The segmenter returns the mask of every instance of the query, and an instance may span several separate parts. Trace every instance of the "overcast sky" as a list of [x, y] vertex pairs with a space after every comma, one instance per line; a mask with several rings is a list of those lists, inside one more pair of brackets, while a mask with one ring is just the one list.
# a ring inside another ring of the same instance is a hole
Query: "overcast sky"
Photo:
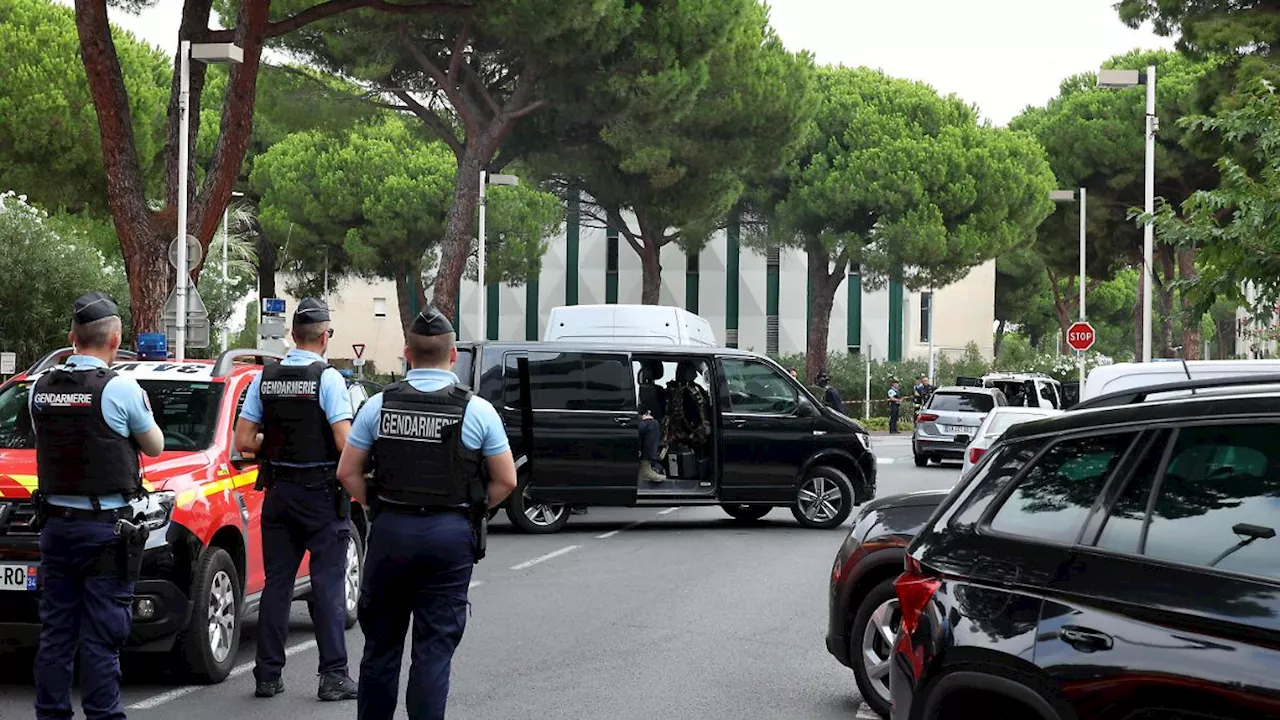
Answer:
[[[1137, 48], [1172, 48], [1173, 38], [1159, 38], [1147, 29], [1132, 31], [1121, 23], [1109, 0], [772, 0], [772, 23], [790, 49], [809, 49], [820, 63], [874, 66], [894, 76], [925, 81], [943, 93], [953, 93], [978, 106], [984, 116], [1001, 126], [1028, 105], [1042, 104], [1056, 94], [1060, 81], [1071, 74], [1093, 70], [1108, 57]], [[114, 21], [146, 40], [171, 52], [183, 3], [174, 0], [161, 0], [157, 7], [137, 17], [113, 9]]]

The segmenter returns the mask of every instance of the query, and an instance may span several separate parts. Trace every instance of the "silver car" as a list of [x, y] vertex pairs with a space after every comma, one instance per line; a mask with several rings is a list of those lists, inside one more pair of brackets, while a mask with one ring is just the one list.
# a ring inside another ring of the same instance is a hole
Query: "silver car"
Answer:
[[989, 412], [996, 407], [1009, 405], [1006, 396], [997, 388], [948, 386], [937, 389], [916, 416], [912, 434], [912, 446], [916, 467], [925, 467], [932, 460], [963, 460], [969, 439], [973, 437]]
[[997, 406], [989, 413], [971, 438], [965, 454], [961, 471], [961, 477], [965, 476], [979, 461], [986, 452], [1010, 426], [1055, 415], [1062, 414], [1062, 410], [1052, 408], [1011, 406], [1005, 407]]

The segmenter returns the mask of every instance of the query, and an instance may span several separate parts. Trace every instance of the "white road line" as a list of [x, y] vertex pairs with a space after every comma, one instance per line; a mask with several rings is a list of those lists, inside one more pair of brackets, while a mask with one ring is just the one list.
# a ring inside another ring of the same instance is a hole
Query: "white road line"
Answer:
[[[209, 685], [197, 685], [180, 687], [152, 697], [142, 700], [127, 707], [128, 710], [143, 710], [155, 708], [204, 688], [213, 687]], [[313, 639], [288, 647], [285, 652], [286, 657], [294, 655], [317, 647], [317, 642]], [[247, 662], [233, 668], [228, 675], [228, 679], [234, 678], [249, 672], [254, 668], [256, 662]]]
[[618, 534], [623, 531], [620, 529], [611, 531], [595, 536], [595, 539], [608, 539]]
[[877, 458], [877, 464], [893, 464], [895, 460], [894, 458]]
[[468, 589], [472, 589], [479, 586], [485, 583], [482, 581], [470, 581]]
[[679, 507], [673, 507], [658, 512], [658, 515], [666, 515], [674, 512], [680, 509]]
[[648, 520], [642, 520], [640, 521], [633, 522], [622, 528], [611, 531], [595, 536], [596, 539], [608, 539], [620, 533], [634, 528], [644, 524]]
[[571, 545], [543, 555], [511, 567], [510, 570], [522, 570], [573, 551], [579, 548], [579, 545]]

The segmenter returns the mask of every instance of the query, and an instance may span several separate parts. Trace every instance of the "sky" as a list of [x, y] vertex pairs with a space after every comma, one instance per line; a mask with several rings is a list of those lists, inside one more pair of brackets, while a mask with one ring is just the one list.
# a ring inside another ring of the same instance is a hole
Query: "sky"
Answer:
[[[1095, 70], [1106, 58], [1135, 49], [1173, 48], [1173, 38], [1160, 38], [1147, 28], [1132, 31], [1120, 22], [1111, 0], [770, 0], [772, 24], [790, 50], [809, 49], [819, 63], [879, 68], [891, 75], [926, 82], [945, 95], [952, 93], [977, 106], [982, 116], [1001, 126], [1029, 105], [1041, 105], [1057, 94], [1060, 81], [1070, 75]], [[112, 9], [113, 21], [141, 38], [172, 52], [182, 4], [179, 0], [160, 0], [156, 7], [138, 16]]]

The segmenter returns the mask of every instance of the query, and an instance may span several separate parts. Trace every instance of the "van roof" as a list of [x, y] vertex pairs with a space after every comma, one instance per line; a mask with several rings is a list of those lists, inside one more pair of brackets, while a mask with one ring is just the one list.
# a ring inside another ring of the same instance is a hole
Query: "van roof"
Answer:
[[764, 355], [751, 351], [734, 348], [698, 345], [646, 344], [621, 344], [601, 342], [569, 341], [465, 341], [456, 343], [460, 349], [473, 349], [480, 346], [506, 350], [516, 350], [523, 349], [578, 352], [636, 352], [699, 356], [721, 356], [763, 359], [770, 359]]

